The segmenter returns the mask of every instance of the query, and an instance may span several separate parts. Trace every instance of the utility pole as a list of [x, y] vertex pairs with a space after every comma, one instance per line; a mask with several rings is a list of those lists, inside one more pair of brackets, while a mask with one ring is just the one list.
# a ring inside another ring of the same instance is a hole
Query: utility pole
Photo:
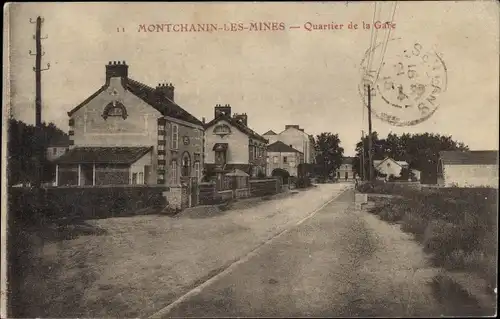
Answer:
[[365, 180], [366, 176], [365, 169], [365, 141], [364, 130], [362, 130], [362, 149], [361, 156], [360, 161], [361, 159], [361, 164], [362, 180]]
[[32, 68], [35, 73], [35, 128], [36, 135], [35, 144], [35, 183], [34, 187], [40, 188], [42, 176], [42, 166], [44, 151], [41, 139], [41, 133], [42, 121], [41, 117], [42, 113], [41, 90], [41, 72], [49, 69], [51, 64], [47, 64], [47, 68], [43, 69], [41, 67], [42, 56], [45, 54], [42, 50], [41, 39], [47, 39], [47, 37], [41, 38], [41, 25], [44, 19], [38, 16], [35, 22], [30, 17], [30, 23], [36, 23], [36, 32], [33, 37], [35, 41], [36, 51], [34, 55], [30, 49], [29, 54], [35, 56], [35, 67]]
[[368, 114], [369, 134], [368, 138], [369, 144], [369, 181], [372, 181], [373, 179], [372, 150], [372, 132], [371, 111], [371, 88], [370, 84], [367, 85], [368, 99]]

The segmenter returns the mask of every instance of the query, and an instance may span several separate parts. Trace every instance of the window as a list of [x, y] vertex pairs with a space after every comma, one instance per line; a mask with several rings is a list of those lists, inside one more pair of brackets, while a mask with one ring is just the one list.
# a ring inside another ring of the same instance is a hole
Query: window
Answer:
[[57, 148], [54, 147], [53, 150], [53, 155], [56, 155], [57, 153]]
[[186, 153], [183, 155], [182, 162], [182, 173], [181, 171], [182, 176], [190, 176], [191, 171], [190, 173], [191, 164], [190, 157], [188, 153]]
[[275, 164], [279, 163], [279, 160], [278, 156], [274, 156], [273, 161]]
[[177, 161], [172, 161], [171, 164], [171, 173], [172, 183], [177, 183]]
[[158, 150], [165, 150], [165, 146], [161, 144], [158, 145]]
[[266, 162], [269, 163], [270, 161], [269, 156], [266, 157]]
[[254, 149], [253, 145], [250, 144], [249, 147], [249, 160], [253, 160], [254, 158]]
[[287, 158], [285, 155], [283, 158], [283, 162], [285, 165], [288, 161], [287, 162]]
[[144, 184], [144, 176], [143, 172], [139, 172], [138, 175], [138, 184]]
[[163, 135], [163, 131], [162, 133], [158, 135], [158, 140], [162, 140], [161, 141], [165, 140], [165, 135]]
[[178, 137], [179, 139], [178, 125], [176, 124], [172, 124], [172, 149], [178, 149]]
[[135, 184], [133, 185], [137, 184], [137, 173], [133, 173], [132, 176], [132, 184]]
[[200, 164], [199, 162], [195, 162], [194, 164], [195, 176], [198, 179], [196, 180], [200, 180]]
[[163, 154], [159, 154], [158, 156], [158, 160], [165, 160], [165, 155]]

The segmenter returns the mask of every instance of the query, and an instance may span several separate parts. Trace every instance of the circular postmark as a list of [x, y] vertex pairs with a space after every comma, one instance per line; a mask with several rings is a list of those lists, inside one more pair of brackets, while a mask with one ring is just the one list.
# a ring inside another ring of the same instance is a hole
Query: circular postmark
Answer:
[[[438, 98], [447, 89], [447, 71], [446, 66], [440, 55], [420, 42], [405, 42], [400, 38], [389, 40], [386, 45], [380, 43], [374, 47], [367, 50], [361, 64], [362, 80], [359, 86], [359, 92], [366, 107], [368, 103], [368, 97], [371, 97], [371, 112], [378, 118], [396, 126], [409, 126], [418, 124], [430, 118], [439, 107]], [[368, 96], [368, 88], [370, 88], [370, 96]]]

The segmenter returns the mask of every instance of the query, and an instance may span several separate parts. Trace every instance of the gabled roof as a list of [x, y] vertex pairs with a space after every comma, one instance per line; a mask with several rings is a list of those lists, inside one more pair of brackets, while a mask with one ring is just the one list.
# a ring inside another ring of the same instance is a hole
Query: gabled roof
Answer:
[[[163, 116], [168, 116], [194, 124], [199, 125], [203, 125], [203, 123], [195, 117], [171, 100], [163, 94], [161, 94], [154, 88], [130, 78], [128, 78], [122, 81], [126, 90], [130, 92], [160, 112]], [[109, 85], [106, 84], [93, 94], [77, 106], [67, 113], [70, 116], [102, 92], [107, 89]]]
[[153, 149], [153, 147], [76, 147], [55, 160], [54, 162], [58, 164], [131, 164], [137, 161], [147, 153]]
[[396, 163], [397, 164], [402, 167], [404, 166], [408, 166], [409, 164], [405, 161], [397, 161], [389, 157], [387, 157], [382, 160], [374, 160], [373, 163], [375, 167], [377, 167], [381, 165], [384, 162], [388, 160], [389, 160]]
[[204, 125], [205, 130], [206, 129], [214, 125], [218, 122], [222, 120], [226, 121], [227, 122], [248, 136], [261, 141], [268, 144], [268, 140], [251, 129], [233, 118], [224, 114], [220, 115]]
[[268, 146], [267, 147], [267, 151], [270, 152], [282, 152], [282, 153], [286, 152], [290, 152], [301, 153], [301, 154], [303, 153], [286, 144], [280, 141], [278, 141]]
[[277, 135], [274, 131], [270, 130], [265, 133], [262, 135]]
[[443, 151], [438, 154], [443, 164], [448, 165], [496, 165], [498, 162], [499, 152], [496, 150], [483, 150], [479, 151]]

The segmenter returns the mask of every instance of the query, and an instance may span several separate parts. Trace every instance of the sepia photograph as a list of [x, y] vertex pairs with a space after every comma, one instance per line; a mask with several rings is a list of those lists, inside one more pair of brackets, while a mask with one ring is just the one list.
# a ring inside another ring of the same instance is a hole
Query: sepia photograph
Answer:
[[12, 2], [4, 5], [3, 36], [1, 318], [78, 318], [401, 317], [492, 317], [497, 315], [498, 245], [500, 7], [497, 1], [340, 1], [230, 2], [136, 2]]

